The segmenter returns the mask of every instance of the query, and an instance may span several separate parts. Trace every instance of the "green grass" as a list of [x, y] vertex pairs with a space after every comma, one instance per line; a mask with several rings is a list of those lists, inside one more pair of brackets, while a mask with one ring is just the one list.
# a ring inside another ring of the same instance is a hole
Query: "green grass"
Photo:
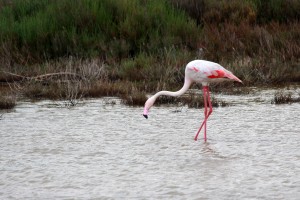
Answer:
[[141, 0], [77, 0], [73, 1], [65, 0], [51, 0], [46, 1], [32, 0], [11, 0], [12, 3], [7, 6], [2, 7], [0, 14], [0, 41], [9, 43], [12, 45], [7, 47], [15, 54], [20, 54], [19, 62], [26, 57], [28, 63], [41, 62], [45, 59], [50, 59], [67, 56], [88, 57], [100, 56], [101, 57], [111, 57], [114, 59], [120, 59], [135, 56], [142, 52], [153, 53], [158, 53], [160, 49], [176, 46], [177, 47], [188, 46], [196, 49], [198, 29], [195, 23], [182, 12], [176, 10], [165, 1], [155, 0], [147, 1], [146, 5]]

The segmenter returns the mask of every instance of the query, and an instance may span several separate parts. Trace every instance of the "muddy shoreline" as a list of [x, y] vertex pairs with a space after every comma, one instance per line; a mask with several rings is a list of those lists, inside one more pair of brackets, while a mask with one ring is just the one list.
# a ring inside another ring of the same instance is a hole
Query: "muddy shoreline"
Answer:
[[[123, 104], [131, 106], [143, 106], [149, 95], [155, 93], [156, 91], [151, 92], [139, 90], [133, 83], [118, 81], [120, 82], [109, 82], [97, 81], [91, 85], [83, 86], [80, 84], [69, 81], [62, 83], [32, 82], [14, 82], [2, 82], [0, 85], [0, 109], [11, 109], [19, 103], [17, 102], [27, 99], [33, 101], [48, 100], [69, 102], [68, 106], [76, 106], [77, 103], [89, 98], [114, 97], [120, 98]], [[253, 94], [258, 90], [265, 90], [269, 89], [274, 90], [274, 97], [269, 104], [287, 104], [300, 102], [300, 94], [292, 94], [291, 90], [296, 90], [300, 87], [300, 83], [294, 83], [258, 86], [244, 86], [231, 83], [223, 85], [221, 84], [211, 86], [211, 92], [213, 104], [214, 107], [220, 107], [229, 106], [230, 102], [224, 101], [214, 97], [219, 94], [232, 95], [249, 95]], [[160, 97], [156, 103], [158, 105], [164, 105], [168, 104], [179, 105], [186, 105], [191, 108], [199, 108], [203, 107], [203, 101], [201, 93], [201, 85], [195, 83], [189, 90], [188, 92], [180, 97]]]

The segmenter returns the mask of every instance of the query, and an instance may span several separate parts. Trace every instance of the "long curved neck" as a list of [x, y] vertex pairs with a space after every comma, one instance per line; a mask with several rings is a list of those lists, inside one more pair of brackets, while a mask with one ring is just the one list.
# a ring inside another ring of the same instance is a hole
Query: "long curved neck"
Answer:
[[185, 81], [183, 86], [179, 91], [175, 92], [165, 91], [161, 91], [157, 93], [148, 99], [145, 103], [144, 112], [143, 114], [145, 118], [148, 118], [148, 114], [149, 110], [153, 105], [158, 97], [162, 95], [173, 96], [173, 97], [182, 95], [183, 94], [187, 91], [192, 83], [191, 79], [185, 78]]
[[156, 99], [158, 97], [162, 95], [170, 96], [174, 96], [173, 97], [179, 96], [183, 94], [188, 90], [192, 83], [192, 81], [191, 80], [186, 78], [183, 86], [180, 90], [175, 92], [167, 91], [161, 91], [155, 94], [155, 95], [152, 97]]

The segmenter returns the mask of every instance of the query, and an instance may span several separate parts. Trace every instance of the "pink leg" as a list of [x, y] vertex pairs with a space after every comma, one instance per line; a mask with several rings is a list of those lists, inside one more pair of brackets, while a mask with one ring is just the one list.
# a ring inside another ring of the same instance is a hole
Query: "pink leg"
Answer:
[[[203, 89], [204, 105], [205, 109], [204, 113], [205, 117], [204, 115], [204, 120], [201, 125], [194, 139], [196, 142], [198, 137], [198, 136], [204, 124], [205, 127], [204, 134], [204, 138], [205, 142], [207, 140], [206, 133], [206, 123], [208, 118], [212, 112], [212, 106], [209, 93], [209, 89], [208, 86], [204, 86]], [[207, 112], [207, 102], [208, 100], [208, 104], [210, 109], [208, 113]]]
[[207, 88], [207, 94], [209, 95], [207, 95], [209, 107], [210, 109], [208, 113], [207, 118], [209, 117], [213, 110], [212, 107], [212, 105], [209, 92], [209, 88]]
[[207, 92], [207, 88], [206, 88], [207, 86], [202, 89], [205, 90], [204, 101], [204, 107], [205, 105], [204, 112], [205, 119], [204, 126], [204, 139], [205, 143], [207, 139], [206, 137], [207, 123], [208, 116], [207, 113], [207, 106], [208, 108], [207, 103], [207, 97], [208, 99]]
[[209, 107], [209, 111], [207, 115], [206, 116], [205, 129], [204, 138], [205, 142], [207, 140], [206, 133], [206, 123], [208, 118], [212, 112], [212, 105], [209, 92], [209, 88], [207, 86], [207, 99]]
[[206, 100], [206, 94], [207, 86], [204, 86], [203, 89], [204, 106], [204, 119], [199, 129], [198, 130], [198, 131], [194, 139], [196, 142], [198, 137], [198, 136], [203, 126], [206, 122], [207, 118], [206, 117], [207, 110], [205, 109], [207, 109]]

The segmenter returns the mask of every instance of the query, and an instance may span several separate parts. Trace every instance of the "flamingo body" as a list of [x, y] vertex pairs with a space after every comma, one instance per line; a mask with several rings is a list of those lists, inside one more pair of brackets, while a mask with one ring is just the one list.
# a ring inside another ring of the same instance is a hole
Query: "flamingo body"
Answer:
[[186, 67], [185, 74], [186, 77], [194, 82], [200, 83], [204, 86], [208, 85], [209, 83], [216, 82], [221, 82], [227, 80], [232, 80], [240, 82], [243, 82], [235, 76], [229, 71], [217, 63], [209, 61], [203, 60], [195, 60], [190, 62], [189, 62]]
[[[209, 92], [209, 86], [208, 88], [209, 83], [217, 82], [221, 82], [226, 80], [230, 80], [239, 82], [243, 82], [238, 78], [231, 72], [226, 69], [217, 63], [209, 61], [203, 60], [195, 60], [190, 62], [186, 65], [185, 74], [185, 79], [183, 87], [177, 92], [163, 91], [158, 92], [147, 100], [145, 104], [143, 116], [148, 119], [148, 113], [150, 109], [153, 105], [158, 97], [162, 95], [173, 96], [179, 96], [185, 93], [194, 82], [202, 84], [203, 88], [204, 106], [205, 106], [204, 113], [204, 119], [194, 139], [197, 140], [198, 135], [204, 125], [204, 139], [206, 142], [206, 123], [208, 118], [212, 112], [212, 107]], [[209, 111], [208, 109], [209, 106]]]

